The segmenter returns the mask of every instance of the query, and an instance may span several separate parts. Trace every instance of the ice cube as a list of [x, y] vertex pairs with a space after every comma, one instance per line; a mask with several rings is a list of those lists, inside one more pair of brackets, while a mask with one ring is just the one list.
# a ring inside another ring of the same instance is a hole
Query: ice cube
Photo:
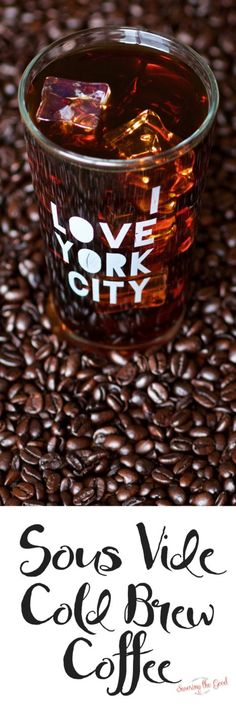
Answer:
[[148, 156], [148, 154], [159, 153], [167, 149], [176, 145], [180, 140], [177, 136], [166, 128], [158, 114], [151, 110], [144, 110], [133, 119], [119, 127], [107, 133], [106, 138], [107, 147], [117, 150], [119, 157], [129, 159]]
[[91, 131], [95, 130], [98, 124], [102, 109], [104, 109], [111, 93], [109, 85], [105, 83], [90, 83], [48, 76], [45, 80], [42, 91], [40, 104], [36, 114], [37, 121], [56, 122], [62, 122], [66, 125], [78, 127], [86, 131]]

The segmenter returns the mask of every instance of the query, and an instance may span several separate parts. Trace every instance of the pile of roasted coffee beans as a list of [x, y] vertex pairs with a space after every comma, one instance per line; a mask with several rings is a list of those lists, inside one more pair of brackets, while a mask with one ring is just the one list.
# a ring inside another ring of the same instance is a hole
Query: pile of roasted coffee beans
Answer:
[[[236, 24], [235, 0], [191, 0], [178, 3], [173, 0], [150, 0], [129, 2], [72, 0], [67, 4], [60, 0], [52, 8], [49, 0], [2, 1], [0, 12], [1, 62], [0, 66], [1, 98], [0, 134], [4, 144], [1, 155], [1, 179], [3, 190], [1, 209], [0, 276], [0, 505], [123, 505], [192, 506], [236, 505], [236, 190], [235, 169], [236, 147], [236, 79], [234, 67]], [[209, 174], [201, 214], [193, 290], [183, 326], [176, 340], [160, 351], [147, 356], [137, 352], [124, 361], [115, 351], [107, 361], [104, 357], [84, 354], [59, 341], [53, 332], [46, 311], [47, 280], [36, 205], [25, 155], [23, 132], [17, 108], [17, 86], [22, 70], [38, 49], [70, 31], [104, 24], [141, 26], [175, 36], [190, 45], [207, 58], [219, 82], [221, 101]]]

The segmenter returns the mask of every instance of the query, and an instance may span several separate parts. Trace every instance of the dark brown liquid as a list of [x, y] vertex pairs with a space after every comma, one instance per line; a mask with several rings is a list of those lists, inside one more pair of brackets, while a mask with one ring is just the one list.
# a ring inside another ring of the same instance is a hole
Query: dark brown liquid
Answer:
[[[52, 141], [66, 148], [82, 154], [112, 158], [119, 157], [116, 150], [106, 146], [106, 134], [136, 117], [140, 112], [149, 109], [158, 114], [166, 127], [182, 140], [192, 134], [204, 120], [208, 109], [208, 101], [204, 87], [200, 79], [189, 66], [176, 60], [166, 53], [143, 47], [115, 43], [102, 47], [98, 47], [78, 52], [74, 52], [52, 62], [35, 78], [28, 96], [28, 105], [31, 116], [41, 131]], [[37, 122], [35, 118], [41, 95], [42, 88], [46, 75], [88, 82], [104, 82], [110, 85], [111, 93], [106, 110], [101, 113], [101, 120], [95, 134], [87, 133], [74, 127], [68, 132], [63, 130], [60, 123]]]
[[[167, 331], [173, 332], [181, 317], [189, 289], [194, 240], [196, 235], [198, 208], [208, 162], [210, 133], [204, 141], [181, 157], [161, 166], [153, 164], [153, 168], [125, 172], [87, 169], [47, 154], [28, 134], [28, 149], [35, 189], [38, 197], [43, 233], [46, 243], [46, 257], [51, 277], [53, 297], [64, 327], [82, 339], [120, 348], [143, 345], [156, 338], [160, 340]], [[96, 157], [117, 158], [117, 150], [107, 145], [107, 135], [148, 109], [160, 116], [165, 128], [181, 140], [191, 135], [203, 122], [208, 110], [208, 98], [200, 78], [185, 64], [164, 53], [144, 47], [116, 43], [66, 55], [50, 64], [34, 79], [27, 98], [28, 108], [34, 121], [40, 101], [42, 86], [47, 75], [80, 81], [109, 83], [111, 96], [96, 131], [92, 134], [73, 127], [67, 133], [56, 123], [41, 122], [37, 126], [49, 139], [69, 150]], [[115, 239], [125, 225], [130, 224], [126, 234], [119, 247], [110, 244], [104, 231], [106, 225]], [[78, 229], [74, 234], [72, 216], [82, 220], [86, 230], [91, 224], [92, 236], [86, 241]], [[120, 271], [112, 271], [110, 256], [114, 259], [119, 253], [125, 260]], [[156, 209], [151, 209], [152, 190], [160, 186], [159, 202]], [[141, 222], [147, 222], [141, 244], [136, 234]], [[59, 240], [70, 243], [67, 256]], [[151, 220], [149, 242], [145, 243], [149, 220]], [[136, 292], [145, 280], [140, 301]], [[57, 206], [53, 219], [51, 202]]]

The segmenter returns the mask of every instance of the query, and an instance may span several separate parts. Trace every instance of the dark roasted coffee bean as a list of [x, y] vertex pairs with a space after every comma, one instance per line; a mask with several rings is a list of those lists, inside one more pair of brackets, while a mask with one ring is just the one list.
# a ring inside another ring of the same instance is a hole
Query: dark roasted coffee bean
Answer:
[[135, 386], [138, 390], [142, 389], [146, 389], [149, 384], [153, 381], [153, 377], [151, 374], [145, 373], [143, 373], [138, 375], [135, 382]]
[[[16, 471], [13, 469], [9, 469], [5, 477], [4, 484], [4, 485], [9, 486], [11, 486], [16, 480], [20, 478], [20, 472]], [[22, 474], [21, 475], [22, 479], [25, 480], [27, 479], [23, 479]]]
[[185, 452], [190, 452], [192, 448], [191, 440], [187, 438], [181, 437], [173, 437], [171, 440], [170, 445], [170, 449], [174, 451]]
[[157, 410], [153, 416], [153, 422], [159, 426], [162, 427], [167, 427], [171, 424], [172, 416], [171, 410], [167, 408], [163, 408], [158, 410]]
[[224, 481], [224, 490], [231, 494], [232, 494], [235, 492], [236, 488], [236, 481], [231, 478], [229, 478]]
[[236, 400], [236, 381], [232, 381], [232, 382], [222, 388], [221, 395], [221, 399], [224, 401], [228, 401], [230, 402]]
[[149, 431], [152, 438], [154, 437], [156, 439], [160, 441], [163, 439], [163, 431], [159, 428], [154, 425], [148, 425], [147, 428]]
[[183, 432], [183, 433], [188, 431], [191, 430], [192, 424], [192, 420], [189, 411], [179, 411], [172, 416], [171, 425], [173, 427], [175, 431], [180, 433]]
[[118, 470], [116, 477], [117, 480], [122, 480], [125, 484], [131, 484], [137, 481], [138, 481], [139, 477], [138, 473], [134, 471], [127, 469], [122, 468]]
[[43, 398], [42, 394], [38, 391], [34, 391], [36, 392], [31, 393], [27, 400], [27, 401], [24, 406], [24, 411], [30, 415], [36, 415], [41, 412], [41, 411], [43, 407]]
[[32, 419], [29, 424], [29, 434], [32, 439], [38, 439], [40, 436], [42, 432], [42, 427], [40, 421], [37, 419]]
[[[38, 463], [38, 457], [33, 454], [32, 453], [29, 449], [25, 448], [21, 448], [19, 453], [22, 460], [22, 461], [27, 463], [28, 464], [37, 465]], [[39, 451], [39, 453], [39, 458], [41, 455]]]
[[159, 457], [159, 461], [165, 465], [174, 465], [181, 460], [182, 457], [177, 453], [173, 452], [169, 452], [171, 453], [161, 454]]
[[106, 398], [107, 403], [112, 410], [117, 413], [121, 411], [123, 409], [123, 405], [118, 395], [114, 394], [108, 394]]
[[200, 351], [201, 347], [201, 341], [199, 337], [197, 336], [192, 336], [188, 337], [184, 337], [180, 338], [179, 339], [176, 343], [176, 350], [179, 352], [184, 352], [195, 353]]
[[57, 473], [57, 472], [53, 472], [49, 474], [46, 480], [46, 487], [48, 492], [50, 493], [54, 493], [60, 488], [61, 478], [60, 474]]
[[236, 364], [236, 343], [232, 344], [231, 344], [229, 348], [229, 359], [232, 363]]
[[197, 403], [205, 408], [213, 408], [217, 403], [217, 396], [214, 392], [200, 391], [197, 392], [193, 392], [193, 397]]
[[113, 451], [120, 450], [124, 445], [126, 441], [124, 437], [120, 435], [110, 434], [104, 436], [104, 439], [103, 444], [106, 450], [107, 449]]
[[187, 455], [183, 455], [180, 460], [175, 463], [173, 469], [173, 473], [177, 476], [182, 475], [186, 471], [192, 467], [192, 457]]
[[138, 441], [143, 439], [146, 435], [146, 428], [141, 426], [142, 425], [134, 425], [130, 424], [132, 425], [127, 426], [126, 433], [127, 437], [131, 440]]
[[42, 470], [48, 469], [53, 470], [61, 468], [62, 464], [62, 462], [61, 458], [58, 454], [52, 453], [47, 453], [41, 457], [39, 463]]
[[117, 499], [120, 503], [124, 503], [126, 501], [132, 498], [138, 492], [138, 488], [139, 487], [134, 484], [131, 486], [120, 486], [117, 491], [116, 495]]
[[[135, 462], [135, 468], [138, 473], [146, 475], [150, 474], [153, 468], [153, 462], [148, 459], [144, 458], [137, 458]], [[125, 462], [125, 458], [122, 461], [124, 465]]]
[[80, 355], [75, 352], [71, 354], [64, 360], [62, 367], [61, 365], [61, 372], [65, 377], [69, 377], [74, 376], [77, 372], [80, 365]]
[[236, 433], [235, 431], [230, 433], [228, 441], [228, 446], [229, 452], [234, 452], [232, 451], [236, 450]]
[[0, 445], [5, 449], [14, 447], [17, 443], [17, 435], [11, 434], [3, 433], [3, 435], [0, 435]]
[[217, 451], [215, 451], [209, 454], [208, 455], [208, 460], [211, 465], [214, 466], [218, 467], [219, 465], [220, 457], [220, 453]]
[[171, 358], [170, 365], [171, 371], [174, 377], [182, 377], [187, 367], [187, 357], [185, 353], [174, 353]]
[[35, 488], [34, 488], [33, 484], [23, 482], [21, 483], [20, 483], [15, 486], [14, 487], [12, 491], [13, 496], [21, 501], [24, 501], [28, 499], [33, 497], [35, 492]]
[[139, 488], [139, 494], [141, 497], [145, 497], [149, 496], [150, 493], [152, 489], [152, 483], [144, 482]]
[[198, 427], [193, 427], [190, 431], [189, 433], [191, 437], [196, 438], [204, 438], [208, 437], [209, 431], [208, 427], [206, 426], [200, 426]]
[[94, 489], [84, 489], [80, 491], [80, 492], [73, 496], [73, 504], [76, 505], [89, 505], [95, 500], [96, 496]]
[[0, 470], [3, 471], [7, 471], [11, 463], [12, 457], [12, 455], [10, 451], [0, 451]]
[[218, 494], [220, 491], [221, 487], [220, 482], [216, 479], [211, 479], [204, 482], [204, 490], [212, 494]]
[[223, 491], [222, 491], [216, 499], [215, 501], [215, 505], [219, 505], [219, 506], [223, 505], [227, 505], [227, 493]]
[[177, 485], [171, 484], [168, 489], [168, 492], [169, 496], [175, 505], [182, 505], [186, 503], [186, 494], [184, 490], [184, 488], [182, 488]]
[[201, 506], [207, 506], [214, 505], [214, 500], [212, 495], [208, 492], [203, 492], [201, 493], [196, 493], [194, 496], [190, 497], [190, 502], [191, 500], [192, 505]]
[[152, 440], [150, 439], [143, 439], [135, 444], [135, 452], [138, 454], [142, 454], [146, 455], [147, 454], [153, 450], [154, 444]]
[[92, 423], [100, 425], [102, 425], [114, 419], [115, 413], [111, 410], [105, 410], [101, 411], [95, 411], [91, 413], [91, 419]]
[[174, 383], [173, 388], [173, 393], [179, 397], [183, 397], [187, 395], [191, 394], [192, 388], [191, 384], [185, 381], [181, 380], [178, 380]]
[[236, 465], [230, 461], [228, 463], [227, 461], [222, 463], [219, 466], [219, 474], [222, 478], [226, 479], [232, 476], [235, 476], [236, 478]]
[[116, 379], [119, 385], [128, 385], [133, 382], [136, 376], [137, 371], [137, 367], [133, 364], [131, 363], [127, 363], [119, 369], [118, 370], [116, 374]]
[[154, 403], [158, 404], [162, 402], [165, 402], [168, 398], [168, 391], [164, 385], [155, 381], [149, 385], [148, 384], [147, 391], [149, 396]]
[[211, 453], [214, 449], [215, 447], [214, 442], [212, 438], [203, 436], [204, 437], [195, 438], [192, 447], [194, 453], [201, 456], [201, 455], [206, 456]]
[[161, 470], [161, 468], [158, 472], [158, 470], [154, 470], [152, 473], [152, 479], [162, 485], [169, 485], [170, 483], [173, 479], [173, 473], [167, 470]]
[[190, 486], [194, 479], [194, 473], [189, 470], [190, 471], [186, 471], [180, 476], [179, 481], [179, 483], [182, 488], [185, 488]]

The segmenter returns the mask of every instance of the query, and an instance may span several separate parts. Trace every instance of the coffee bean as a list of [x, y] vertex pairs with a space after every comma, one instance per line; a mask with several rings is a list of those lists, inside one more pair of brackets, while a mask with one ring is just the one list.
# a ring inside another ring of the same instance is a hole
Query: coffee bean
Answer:
[[113, 451], [120, 450], [121, 448], [125, 443], [125, 439], [123, 436], [119, 435], [112, 434], [108, 434], [104, 439], [103, 443], [106, 450], [107, 449]]
[[112, 394], [108, 394], [106, 398], [107, 403], [112, 409], [113, 411], [117, 413], [121, 411], [123, 407], [123, 405], [120, 400], [118, 395]]
[[201, 506], [209, 506], [214, 505], [214, 500], [212, 496], [209, 492], [204, 492], [200, 493], [196, 493], [193, 497], [190, 497], [190, 498], [192, 505]]
[[123, 366], [117, 371], [116, 375], [116, 379], [119, 385], [127, 385], [131, 383], [135, 379], [137, 371], [137, 367], [133, 364], [131, 363], [127, 363], [127, 364]]
[[[208, 59], [220, 83], [221, 105], [217, 120], [215, 143], [200, 216], [201, 222], [194, 257], [191, 290], [182, 327], [177, 337], [159, 350], [128, 353], [120, 349], [117, 340], [108, 356], [96, 353], [96, 334], [90, 352], [83, 352], [55, 333], [47, 313], [48, 278], [45, 272], [44, 255], [45, 247], [39, 234], [38, 212], [26, 162], [23, 157], [24, 147], [21, 124], [16, 119], [16, 85], [26, 57], [30, 54], [32, 33], [38, 48], [83, 24], [92, 26], [96, 8], [93, 0], [86, 14], [80, 2], [72, 19], [68, 8], [55, 8], [53, 17], [47, 0], [39, 8], [36, 20], [31, 7], [21, 14], [13, 1], [3, 4], [4, 58], [0, 70], [3, 83], [1, 129], [2, 145], [0, 173], [3, 203], [1, 214], [0, 269], [1, 322], [0, 345], [0, 505], [127, 505], [161, 505], [165, 507], [177, 505], [236, 505], [236, 371], [236, 280], [235, 191], [233, 179], [236, 152], [235, 129], [235, 93], [233, 89], [233, 65], [230, 60], [235, 49], [233, 0], [228, 0], [212, 11], [205, 5], [199, 9], [197, 2], [186, 2], [187, 32], [183, 32], [183, 8], [170, 0], [167, 17], [161, 5], [157, 25], [155, 15], [145, 12], [143, 3], [139, 4], [138, 20], [150, 29], [180, 36]], [[104, 2], [99, 10], [99, 24], [105, 27], [110, 16], [127, 21], [125, 10], [114, 0], [112, 9]], [[129, 331], [132, 337], [132, 318], [138, 323], [142, 345], [146, 339], [141, 310], [137, 307], [130, 312]], [[181, 285], [181, 272], [177, 283], [173, 283], [173, 298]], [[131, 4], [129, 10], [131, 20], [135, 20], [136, 6]], [[114, 314], [124, 327], [122, 314]], [[169, 245], [165, 242], [167, 261]], [[14, 67], [11, 61], [14, 46]], [[83, 212], [82, 201], [77, 207]]]
[[219, 452], [215, 451], [209, 454], [208, 455], [208, 460], [211, 465], [214, 466], [218, 467], [220, 458], [220, 456]]
[[217, 494], [219, 493], [221, 488], [220, 483], [217, 479], [211, 479], [204, 482], [204, 490], [212, 494]]
[[117, 499], [120, 503], [123, 503], [128, 500], [137, 493], [138, 489], [138, 486], [134, 485], [130, 486], [120, 486], [117, 491], [116, 495]]
[[227, 505], [227, 493], [225, 492], [221, 492], [218, 496], [216, 500], [215, 501], [215, 505], [219, 505], [219, 506], [223, 505]]
[[127, 427], [126, 432], [127, 437], [131, 440], [138, 441], [143, 439], [146, 435], [146, 428], [140, 425], [132, 425], [132, 424]]
[[163, 374], [166, 368], [167, 361], [164, 352], [158, 352], [155, 354], [151, 354], [148, 359], [148, 364], [150, 371], [153, 375]]
[[149, 439], [143, 439], [135, 444], [135, 452], [138, 454], [143, 454], [145, 455], [152, 451], [154, 446], [153, 441]]
[[114, 417], [115, 413], [111, 410], [102, 410], [104, 411], [92, 412], [91, 415], [91, 419], [92, 423], [100, 425], [104, 424], [114, 419]]
[[152, 489], [152, 483], [148, 482], [144, 483], [139, 487], [139, 494], [141, 497], [141, 498], [149, 496]]
[[80, 365], [80, 356], [77, 352], [70, 354], [65, 360], [61, 368], [61, 373], [67, 377], [69, 377], [74, 376], [77, 372]]
[[158, 404], [161, 402], [165, 402], [168, 398], [168, 391], [164, 385], [160, 383], [156, 382], [154, 382], [149, 385], [148, 384], [147, 391], [149, 396], [154, 403]]
[[176, 343], [176, 350], [179, 352], [184, 352], [195, 353], [200, 351], [201, 347], [201, 341], [199, 337], [197, 336], [190, 336], [189, 338], [187, 337], [180, 337], [178, 341]]
[[[146, 475], [150, 474], [153, 468], [153, 462], [150, 461], [150, 460], [143, 458], [137, 458], [135, 462], [135, 469], [136, 469], [138, 473]], [[127, 458], [123, 460], [123, 464], [124, 464], [128, 457], [125, 457]]]
[[187, 357], [185, 353], [174, 353], [171, 358], [170, 365], [171, 371], [174, 377], [182, 377], [187, 367], [187, 361], [188, 363]]
[[4, 433], [1, 435], [0, 436], [0, 445], [4, 448], [11, 448], [15, 446], [17, 442], [17, 435]]
[[185, 492], [184, 489], [177, 485], [171, 484], [168, 489], [168, 493], [171, 499], [174, 503], [176, 505], [182, 505], [186, 503], [187, 497]]
[[135, 381], [135, 386], [138, 390], [142, 389], [146, 389], [151, 383], [153, 379], [153, 376], [147, 373], [143, 373], [138, 375]]
[[208, 437], [209, 431], [208, 427], [206, 426], [198, 426], [200, 427], [195, 427], [190, 430], [190, 436], [194, 438], [204, 438]]
[[229, 461], [230, 462], [224, 462], [219, 465], [219, 475], [224, 479], [226, 479], [232, 476], [236, 476], [236, 465]]
[[[4, 485], [9, 486], [13, 485], [16, 480], [20, 478], [20, 474], [19, 472], [14, 470], [15, 469], [9, 469], [5, 477]], [[25, 480], [27, 479], [23, 479], [22, 473], [21, 475], [22, 479]]]
[[[26, 448], [22, 448], [21, 450], [20, 448], [20, 456], [22, 460], [23, 461], [29, 464], [36, 465], [38, 464], [38, 457], [33, 454], [32, 454], [30, 450]], [[40, 451], [39, 454], [41, 457]]]
[[73, 500], [73, 504], [76, 505], [89, 505], [95, 500], [96, 496], [94, 489], [83, 489], [78, 493], [74, 495]]
[[188, 431], [191, 430], [192, 424], [192, 420], [189, 411], [179, 411], [172, 416], [171, 425], [175, 430], [175, 431], [180, 433], [183, 432], [183, 433]]
[[202, 392], [193, 392], [193, 397], [197, 403], [205, 408], [213, 408], [217, 403], [217, 396], [214, 392], [210, 393], [206, 391]]
[[33, 484], [23, 482], [18, 484], [12, 489], [12, 493], [14, 497], [21, 501], [25, 501], [34, 496], [35, 490]]
[[219, 369], [213, 366], [206, 366], [201, 369], [201, 378], [202, 378], [207, 381], [216, 382], [218, 379], [219, 381], [220, 373]]
[[7, 471], [11, 463], [12, 457], [12, 455], [10, 451], [0, 451], [0, 470], [3, 471]]
[[173, 473], [167, 470], [167, 469], [162, 471], [163, 470], [157, 471], [159, 470], [154, 470], [152, 473], [152, 477], [154, 480], [155, 481], [162, 485], [169, 485], [172, 480], [173, 480]]
[[233, 344], [232, 343], [229, 349], [229, 360], [233, 363], [235, 364], [236, 362], [236, 343]]
[[180, 476], [179, 483], [182, 488], [185, 488], [190, 486], [194, 479], [194, 473], [190, 471], [186, 471]]
[[36, 392], [31, 393], [27, 400], [27, 401], [24, 406], [24, 408], [25, 412], [31, 415], [40, 413], [43, 407], [43, 398], [42, 394], [38, 391], [34, 391]]
[[187, 395], [191, 394], [192, 388], [191, 384], [186, 382], [182, 380], [179, 380], [177, 379], [173, 386], [173, 393], [179, 397], [183, 397]]
[[122, 468], [118, 470], [116, 479], [117, 478], [122, 479], [125, 484], [131, 484], [137, 481], [138, 481], [139, 477], [138, 473], [134, 471], [129, 470], [124, 468], [123, 470]]
[[236, 432], [234, 431], [229, 434], [228, 445], [229, 452], [234, 452], [232, 451], [236, 450]]
[[200, 455], [206, 456], [211, 453], [214, 449], [214, 443], [212, 439], [213, 438], [203, 436], [195, 439], [192, 445], [192, 448], [195, 454]]
[[173, 469], [173, 473], [177, 476], [184, 474], [186, 471], [192, 467], [192, 457], [190, 456], [184, 455], [174, 464]]
[[221, 393], [221, 397], [223, 401], [231, 401], [229, 402], [236, 400], [236, 380], [225, 387], [224, 387]]
[[58, 489], [59, 491], [61, 480], [61, 476], [57, 472], [53, 472], [49, 474], [46, 480], [46, 487], [48, 492], [51, 493], [55, 493]]
[[53, 470], [61, 468], [62, 464], [62, 461], [59, 455], [54, 453], [48, 453], [41, 456], [39, 464], [40, 464], [40, 468], [43, 470], [48, 469]]
[[179, 452], [190, 452], [192, 447], [191, 442], [188, 438], [184, 437], [179, 438], [174, 436], [171, 440], [170, 445], [171, 450]]

